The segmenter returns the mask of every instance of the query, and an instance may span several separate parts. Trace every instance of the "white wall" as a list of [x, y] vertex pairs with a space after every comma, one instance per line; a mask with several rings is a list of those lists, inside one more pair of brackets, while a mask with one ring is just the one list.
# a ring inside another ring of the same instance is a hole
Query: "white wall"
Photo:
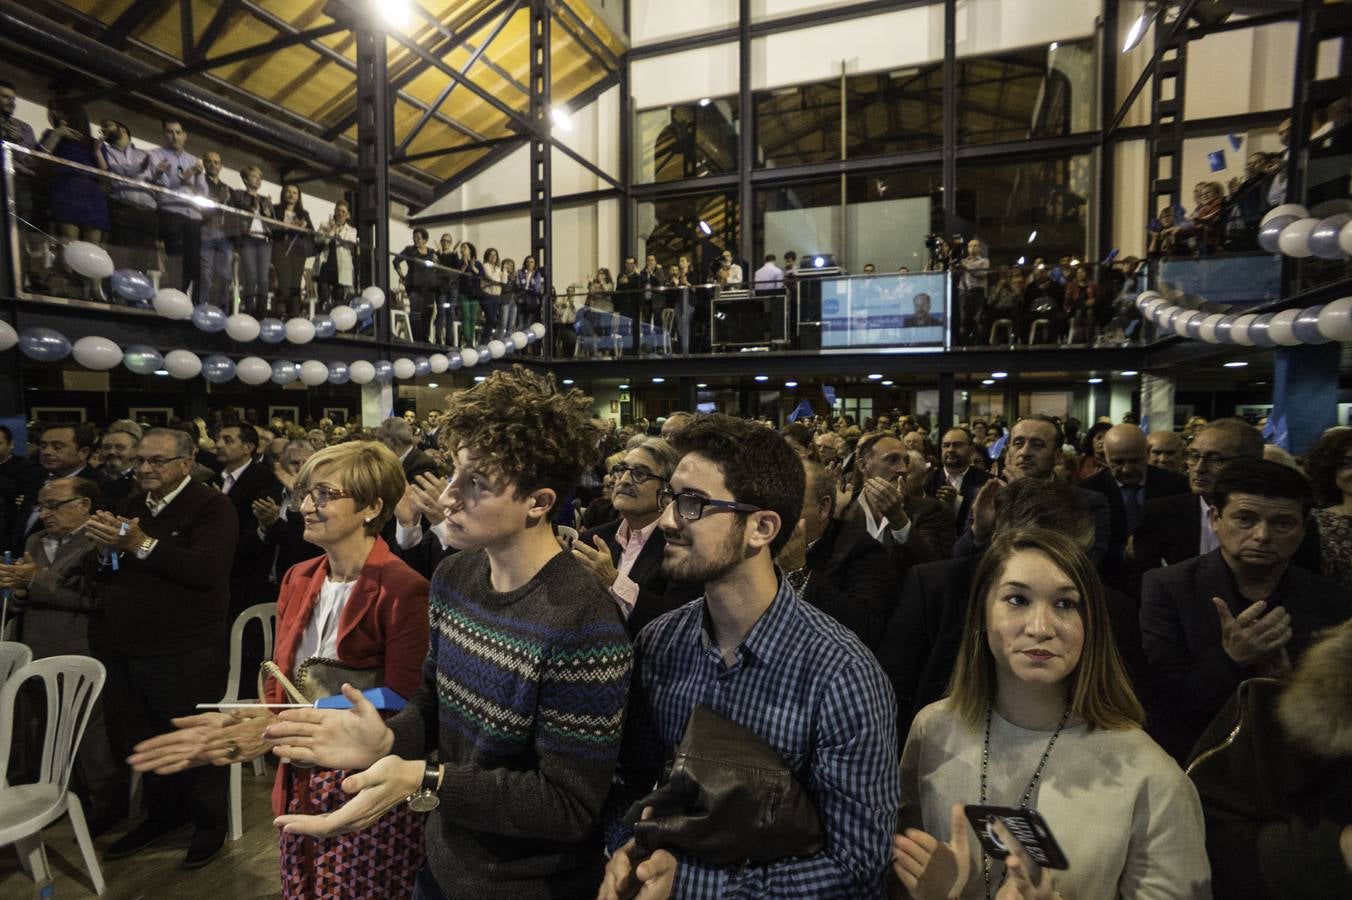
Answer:
[[[849, 74], [885, 70], [940, 60], [943, 55], [943, 18], [942, 5], [909, 9], [773, 34], [752, 41], [752, 82], [755, 90], [826, 80], [840, 75], [842, 63]], [[736, 82], [735, 45], [731, 78]]]
[[[1147, 171], [1148, 163], [1146, 141], [1129, 141], [1116, 144], [1114, 151], [1114, 193], [1111, 206], [1113, 217], [1112, 233], [1114, 244], [1120, 251], [1120, 257], [1133, 256], [1144, 258], [1147, 244], [1145, 227], [1153, 214], [1146, 210]], [[1106, 255], [1112, 247], [1100, 248], [1101, 255]]]
[[634, 0], [630, 7], [630, 38], [633, 46], [663, 41], [737, 25], [738, 0], [686, 0], [679, 2]]
[[712, 97], [738, 93], [738, 55], [735, 41], [719, 44], [636, 60], [631, 65], [631, 94], [637, 109], [667, 106]]
[[958, 0], [956, 7], [956, 51], [959, 56], [988, 54], [1002, 50], [1089, 36], [1094, 33], [1101, 4], [1092, 0]]
[[1298, 34], [1297, 23], [1280, 23], [1259, 28], [1222, 32], [1188, 44], [1187, 79], [1184, 104], [1186, 116], [1191, 119], [1241, 114], [1250, 112], [1290, 108], [1293, 96], [1294, 65]]

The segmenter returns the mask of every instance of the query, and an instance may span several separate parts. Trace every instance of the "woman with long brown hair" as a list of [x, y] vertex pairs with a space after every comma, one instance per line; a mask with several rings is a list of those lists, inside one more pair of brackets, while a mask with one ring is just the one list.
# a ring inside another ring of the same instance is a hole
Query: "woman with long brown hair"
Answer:
[[[998, 535], [978, 565], [949, 696], [924, 708], [915, 719], [902, 756], [902, 821], [910, 825], [894, 839], [893, 872], [915, 900], [950, 897], [1049, 900], [1059, 895], [1097, 898], [1210, 897], [1201, 812], [1195, 789], [1172, 759], [1140, 729], [1144, 717], [1113, 641], [1102, 587], [1088, 558], [1070, 538], [1053, 531], [1026, 529]], [[1007, 830], [999, 833], [1014, 851], [1007, 863], [982, 857], [980, 845], [969, 835], [961, 804], [1025, 807], [1039, 812], [1071, 864], [1065, 871], [1039, 871]]]

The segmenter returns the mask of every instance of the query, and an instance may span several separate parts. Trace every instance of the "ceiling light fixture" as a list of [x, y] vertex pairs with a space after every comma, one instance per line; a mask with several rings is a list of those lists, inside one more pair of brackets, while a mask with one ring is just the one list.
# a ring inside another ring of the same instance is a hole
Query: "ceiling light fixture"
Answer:
[[702, 98], [698, 102], [699, 107], [705, 107], [709, 106], [712, 102], [711, 98], [706, 97]]
[[993, 379], [1003, 379], [1007, 377], [1008, 373], [1004, 371], [995, 371], [997, 372], [992, 372], [990, 377]]
[[711, 236], [713, 232], [711, 225], [706, 220], [700, 220], [698, 224], [699, 229], [705, 236]]
[[754, 380], [758, 382], [764, 382], [768, 381], [768, 375], [754, 375]]
[[995, 384], [994, 379], [987, 378], [982, 380], [982, 384], [987, 386]]
[[1239, 368], [1248, 366], [1248, 362], [1244, 361], [1231, 361], [1223, 364], [1223, 367], [1228, 368]]
[[429, 388], [430, 389], [434, 389], [439, 387], [438, 383], [430, 383], [425, 386]]
[[884, 380], [880, 383], [884, 386], [888, 386], [889, 387], [894, 385], [894, 381], [889, 379], [888, 380]]
[[1122, 48], [1122, 53], [1128, 53], [1142, 41], [1149, 26], [1157, 11], [1153, 4], [1147, 3], [1144, 10], [1133, 23], [1129, 29]]
[[1034, 243], [1039, 232], [1035, 229], [1030, 232], [1027, 242], [1030, 245]]
[[875, 381], [882, 380], [884, 376], [880, 373], [872, 373], [867, 376], [869, 380], [873, 380]]
[[622, 383], [617, 386], [621, 390], [626, 390], [631, 386], [627, 383]]
[[409, 0], [375, 0], [372, 5], [390, 28], [404, 30], [410, 25], [412, 12]]
[[665, 382], [665, 377], [652, 377], [652, 383], [657, 384], [661, 384]]
[[477, 383], [483, 382], [486, 380], [486, 376], [479, 375], [474, 377], [474, 381]]
[[1093, 385], [1099, 384], [1103, 383], [1104, 379], [1100, 377], [1094, 377], [1087, 379], [1087, 383]]
[[563, 131], [568, 132], [573, 131], [573, 123], [570, 112], [564, 107], [558, 106], [551, 107], [551, 118], [554, 126]]
[[1119, 374], [1124, 377], [1132, 377], [1138, 375], [1138, 371], [1134, 370], [1122, 370]]
[[697, 389], [705, 389], [709, 386], [708, 385], [707, 383], [697, 383], [697, 386], [696, 384]]
[[798, 387], [798, 382], [794, 381], [786, 381], [784, 387], [790, 389]]

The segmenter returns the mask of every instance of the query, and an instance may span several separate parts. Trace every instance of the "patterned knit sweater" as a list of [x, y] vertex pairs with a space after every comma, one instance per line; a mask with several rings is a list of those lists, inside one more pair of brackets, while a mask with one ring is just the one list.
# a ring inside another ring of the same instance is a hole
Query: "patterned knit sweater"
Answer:
[[430, 756], [447, 766], [438, 805], [425, 827], [430, 871], [447, 898], [472, 900], [593, 897], [600, 883], [604, 865], [600, 816], [615, 770], [633, 653], [614, 603], [592, 575], [566, 552], [553, 557], [525, 586], [505, 594], [492, 590], [487, 554], [475, 550], [447, 557], [433, 575], [430, 600], [431, 639], [422, 682], [405, 710], [387, 722], [395, 734], [394, 753], [409, 760]]

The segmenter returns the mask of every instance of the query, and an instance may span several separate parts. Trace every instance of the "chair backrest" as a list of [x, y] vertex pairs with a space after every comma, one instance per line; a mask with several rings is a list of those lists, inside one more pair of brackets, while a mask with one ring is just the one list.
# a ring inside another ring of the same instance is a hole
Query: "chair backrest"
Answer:
[[559, 536], [565, 538], [570, 544], [578, 539], [578, 531], [573, 527], [562, 525], [556, 525], [556, 529]]
[[4, 684], [13, 672], [29, 663], [32, 658], [32, 651], [28, 646], [20, 642], [0, 641], [0, 687]]
[[0, 760], [6, 761], [10, 759], [17, 691], [31, 679], [40, 679], [45, 690], [46, 712], [39, 783], [57, 785], [62, 792], [67, 788], [73, 761], [92, 709], [105, 681], [105, 667], [92, 657], [65, 655], [35, 660], [15, 671], [0, 689], [0, 738]]
[[256, 672], [242, 673], [242, 653], [243, 635], [245, 628], [250, 621], [256, 620], [260, 623], [263, 633], [263, 660], [271, 660], [273, 650], [274, 625], [277, 607], [277, 603], [264, 603], [252, 606], [244, 610], [236, 619], [232, 626], [230, 638], [230, 665], [226, 693], [221, 702], [232, 702], [239, 699], [241, 677], [247, 677], [252, 685], [257, 676]]

